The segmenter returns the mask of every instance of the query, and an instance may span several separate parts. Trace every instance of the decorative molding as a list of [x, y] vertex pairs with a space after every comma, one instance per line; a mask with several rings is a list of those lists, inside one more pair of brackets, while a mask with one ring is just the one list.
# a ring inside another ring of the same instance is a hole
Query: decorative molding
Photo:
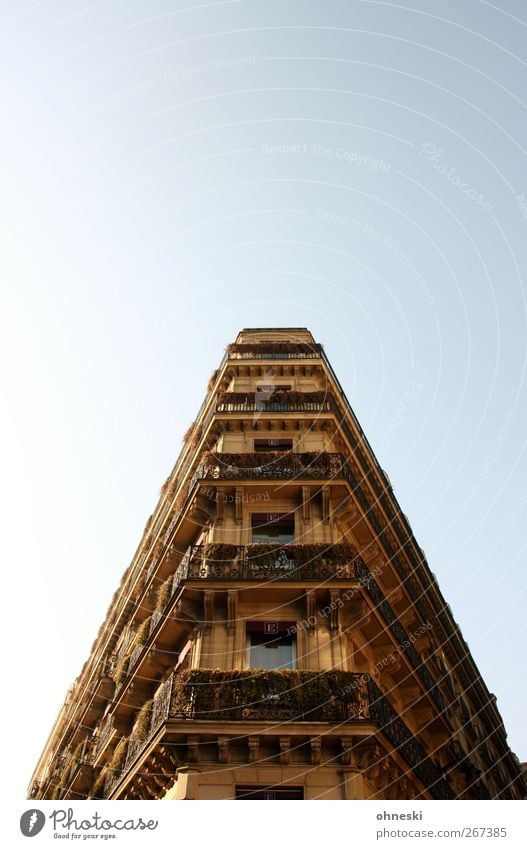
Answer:
[[238, 617], [238, 590], [227, 590], [227, 629], [228, 633], [234, 633], [236, 629], [236, 624]]
[[305, 592], [306, 602], [306, 619], [305, 628], [309, 635], [314, 633], [316, 614], [315, 616], [316, 605], [316, 595], [315, 591], [310, 590]]
[[199, 758], [199, 736], [195, 735], [187, 736], [187, 746], [188, 758], [189, 762], [194, 763], [198, 762]]
[[309, 522], [311, 518], [311, 503], [310, 499], [311, 495], [311, 491], [310, 487], [306, 486], [301, 486], [302, 500], [302, 518], [304, 522]]
[[322, 742], [320, 737], [310, 737], [311, 761], [312, 765], [320, 765], [321, 761], [322, 753]]
[[229, 763], [229, 738], [224, 736], [218, 738], [217, 744], [218, 746], [218, 759], [219, 763]]
[[214, 621], [214, 604], [215, 592], [212, 590], [205, 590], [203, 593], [203, 613], [204, 617], [203, 622], [203, 632], [206, 634], [210, 633], [213, 621]]
[[249, 760], [252, 763], [256, 763], [259, 759], [259, 748], [260, 740], [259, 736], [248, 736]]
[[290, 765], [290, 756], [291, 738], [288, 736], [281, 736], [279, 740], [280, 748], [280, 763], [283, 765]]

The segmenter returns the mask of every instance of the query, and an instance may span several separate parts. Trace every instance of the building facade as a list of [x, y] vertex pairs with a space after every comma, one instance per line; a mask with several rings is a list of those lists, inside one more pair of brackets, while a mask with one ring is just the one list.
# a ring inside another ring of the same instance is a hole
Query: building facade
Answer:
[[519, 762], [508, 746], [502, 719], [391, 489], [322, 349], [305, 328], [242, 330], [212, 375], [205, 400], [184, 439], [184, 447], [111, 604], [88, 661], [70, 691], [35, 770], [29, 794], [33, 799], [523, 799], [524, 783]]

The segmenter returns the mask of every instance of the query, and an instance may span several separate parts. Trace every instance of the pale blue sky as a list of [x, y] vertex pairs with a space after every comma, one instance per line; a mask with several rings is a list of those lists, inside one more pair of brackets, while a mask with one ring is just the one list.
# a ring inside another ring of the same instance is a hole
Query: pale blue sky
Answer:
[[2, 416], [4, 568], [9, 590], [4, 599], [5, 682], [14, 688], [3, 704], [17, 749], [5, 794], [20, 799], [68, 687], [81, 669], [123, 570], [128, 564], [225, 344], [244, 326], [306, 325], [322, 343], [381, 462], [504, 717], [512, 749], [525, 761], [526, 521], [527, 514], [525, 385], [527, 186], [525, 162], [527, 6], [518, 0], [419, 2], [244, 0], [220, 3], [96, 0], [33, 3], [3, 0], [0, 21], [1, 90], [5, 123], [1, 139]]

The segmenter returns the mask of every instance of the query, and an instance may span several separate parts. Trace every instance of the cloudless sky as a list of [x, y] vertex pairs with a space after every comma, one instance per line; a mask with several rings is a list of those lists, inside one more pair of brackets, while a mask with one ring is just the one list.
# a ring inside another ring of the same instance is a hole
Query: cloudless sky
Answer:
[[527, 184], [525, 163], [527, 6], [519, 0], [406, 0], [295, 0], [143, 0], [3, 0], [0, 13], [1, 166], [1, 389], [3, 624], [4, 797], [21, 798], [68, 688], [83, 665], [122, 573], [128, 564], [224, 348], [243, 326], [307, 326], [322, 344], [378, 456], [503, 715], [511, 747], [525, 761], [526, 525], [526, 302]]

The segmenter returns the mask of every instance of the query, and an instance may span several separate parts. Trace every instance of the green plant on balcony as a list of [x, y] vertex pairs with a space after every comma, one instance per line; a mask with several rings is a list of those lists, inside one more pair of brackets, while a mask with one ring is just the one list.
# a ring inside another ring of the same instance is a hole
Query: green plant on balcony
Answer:
[[117, 774], [122, 769], [125, 760], [128, 742], [127, 738], [123, 738], [116, 746], [114, 750], [111, 758], [107, 765], [107, 770], [108, 774]]
[[150, 629], [151, 617], [152, 616], [148, 616], [141, 624], [138, 629], [132, 642], [132, 651], [138, 647], [143, 646], [146, 642], [148, 638]]
[[219, 369], [215, 369], [212, 373], [209, 379], [207, 386], [207, 390], [210, 392], [215, 384], [216, 381], [219, 373]]
[[208, 560], [219, 562], [228, 562], [235, 559], [239, 552], [239, 546], [233, 544], [223, 543], [210, 543], [206, 545], [206, 556]]
[[144, 740], [148, 734], [152, 715], [153, 699], [149, 699], [142, 707], [138, 713], [133, 728], [132, 736], [136, 739]]
[[111, 758], [108, 763], [103, 766], [93, 784], [90, 795], [92, 797], [99, 798], [103, 791], [108, 776], [116, 776], [122, 768], [125, 760], [128, 742], [124, 737], [117, 745], [114, 750]]
[[292, 354], [298, 353], [302, 354], [319, 353], [322, 349], [321, 343], [307, 343], [297, 342], [267, 341], [265, 342], [237, 343], [229, 344], [226, 349], [229, 354], [239, 354], [262, 353], [271, 354], [275, 353]]
[[189, 485], [188, 481], [183, 484], [183, 485], [174, 503], [174, 507], [177, 512], [180, 512], [183, 508], [187, 498], [188, 497]]
[[112, 677], [116, 685], [119, 685], [123, 683], [126, 677], [130, 657], [129, 653], [125, 653], [119, 660], [116, 664], [114, 670], [113, 668]]
[[263, 543], [255, 543], [248, 546], [248, 558], [255, 565], [264, 568], [271, 568], [275, 564], [278, 554], [283, 552], [286, 558], [294, 562], [297, 567], [304, 566], [315, 563], [322, 557], [326, 563], [334, 565], [344, 564], [356, 557], [356, 551], [351, 545], [342, 543], [329, 545], [323, 544], [287, 544], [283, 545]]
[[163, 611], [171, 596], [173, 576], [170, 576], [159, 586], [156, 593], [155, 606], [155, 611]]
[[151, 561], [155, 561], [159, 558], [163, 551], [163, 544], [161, 540], [157, 540], [152, 550], [151, 555]]
[[107, 776], [107, 768], [105, 765], [99, 772], [95, 780], [91, 789], [90, 796], [93, 797], [98, 798], [100, 793], [103, 791]]
[[173, 714], [186, 714], [190, 710], [203, 718], [215, 719], [215, 715], [242, 707], [249, 708], [259, 705], [272, 705], [278, 707], [292, 718], [312, 719], [328, 719], [334, 716], [346, 716], [350, 706], [356, 705], [359, 701], [360, 689], [353, 674], [337, 670], [322, 673], [298, 670], [219, 670], [196, 669], [185, 671], [179, 676], [172, 707]]
[[257, 402], [265, 407], [269, 404], [274, 404], [289, 405], [293, 406], [306, 404], [319, 403], [329, 400], [330, 397], [325, 390], [321, 390], [306, 392], [302, 392], [286, 390], [277, 390], [269, 396], [267, 393], [243, 392], [223, 392], [218, 394], [217, 399], [217, 404], [248, 404], [254, 406]]
[[192, 422], [192, 423], [184, 434], [183, 437], [183, 442], [191, 447], [189, 448], [194, 448], [198, 445], [202, 435], [202, 428], [200, 424], [196, 424], [196, 422]]

